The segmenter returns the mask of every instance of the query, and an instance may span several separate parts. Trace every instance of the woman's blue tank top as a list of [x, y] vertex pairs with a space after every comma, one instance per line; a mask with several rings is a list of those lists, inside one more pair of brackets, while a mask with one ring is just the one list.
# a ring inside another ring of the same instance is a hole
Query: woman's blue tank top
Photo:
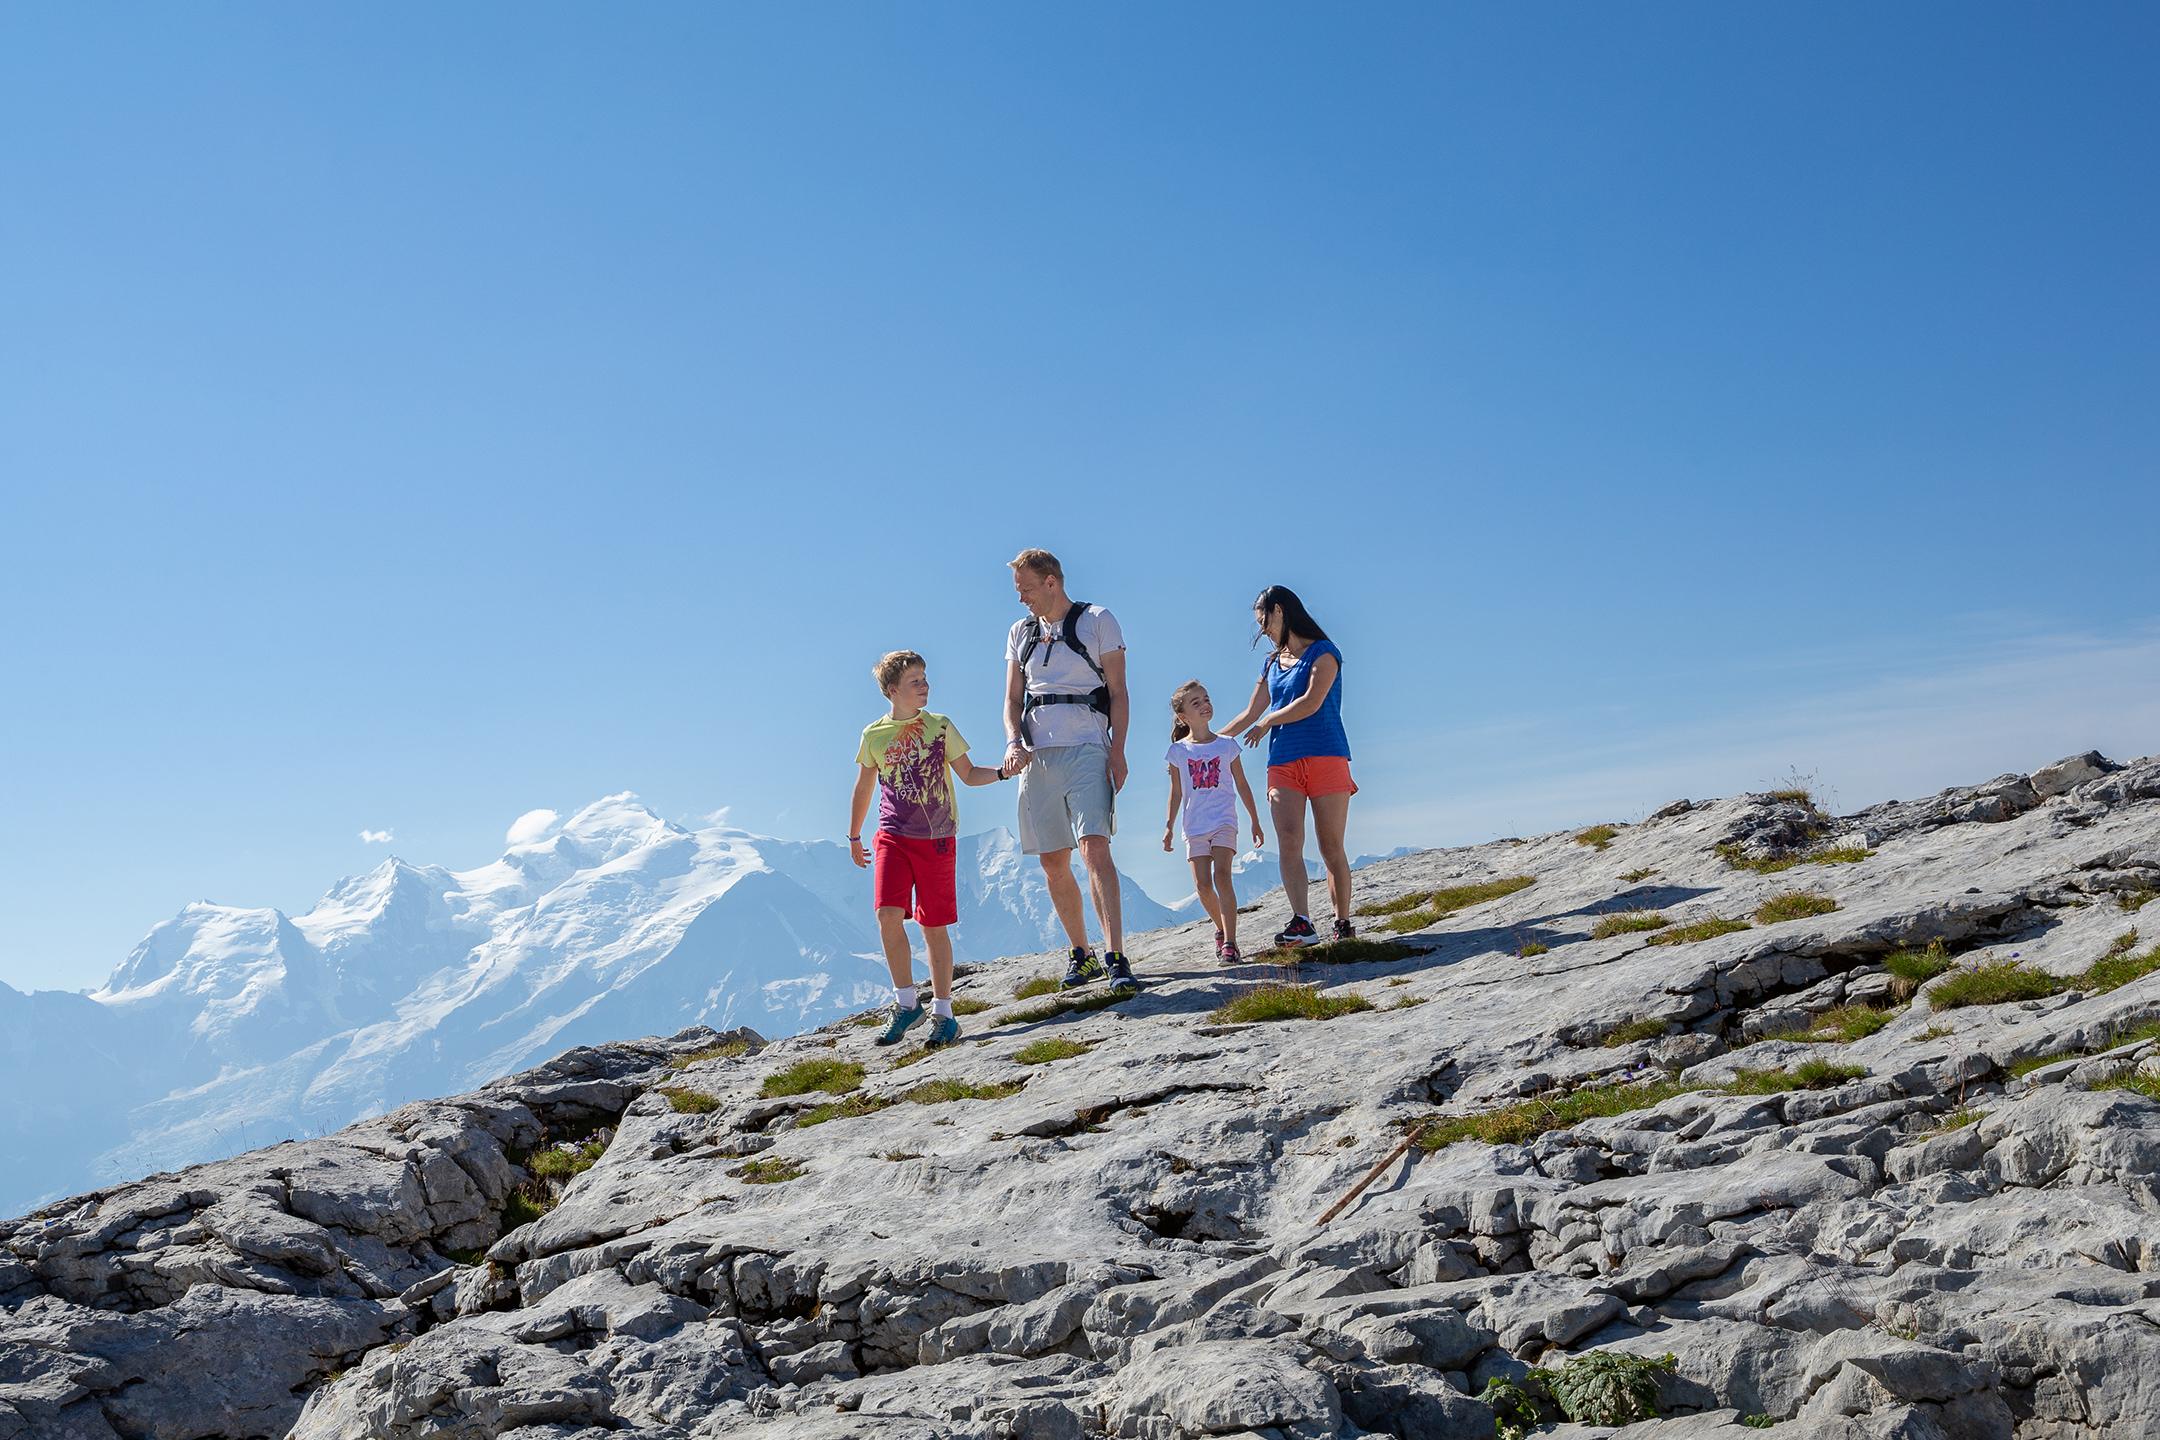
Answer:
[[1268, 764], [1277, 765], [1312, 757], [1350, 757], [1351, 753], [1340, 716], [1343, 687], [1341, 651], [1328, 639], [1311, 642], [1297, 661], [1286, 668], [1271, 656], [1263, 671], [1272, 709], [1286, 707], [1306, 693], [1314, 663], [1324, 654], [1336, 657], [1338, 674], [1317, 710], [1304, 719], [1270, 729]]

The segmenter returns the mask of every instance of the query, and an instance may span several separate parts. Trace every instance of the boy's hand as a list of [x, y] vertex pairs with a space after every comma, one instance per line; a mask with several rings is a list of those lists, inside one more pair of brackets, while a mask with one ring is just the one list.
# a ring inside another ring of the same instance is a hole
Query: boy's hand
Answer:
[[849, 842], [852, 861], [859, 868], [869, 868], [871, 860], [860, 838], [851, 838]]

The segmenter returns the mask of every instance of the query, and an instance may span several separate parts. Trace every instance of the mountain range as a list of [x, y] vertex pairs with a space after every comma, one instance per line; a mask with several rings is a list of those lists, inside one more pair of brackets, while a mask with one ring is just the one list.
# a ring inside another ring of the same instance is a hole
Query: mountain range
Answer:
[[[93, 993], [18, 992], [0, 983], [0, 1075], [19, 1099], [0, 1129], [13, 1162], [0, 1177], [0, 1213], [17, 1213], [47, 1198], [298, 1136], [324, 1133], [415, 1099], [453, 1093], [576, 1045], [700, 1024], [786, 1036], [878, 1002], [888, 986], [864, 874], [837, 843], [776, 840], [723, 825], [694, 830], [660, 818], [626, 792], [597, 801], [481, 868], [459, 871], [395, 859], [337, 883], [305, 914], [196, 902], [156, 927]], [[966, 962], [1063, 945], [1040, 869], [1001, 828], [960, 839], [956, 956]], [[1175, 922], [1178, 917], [1124, 876], [1125, 923], [1134, 932]]]

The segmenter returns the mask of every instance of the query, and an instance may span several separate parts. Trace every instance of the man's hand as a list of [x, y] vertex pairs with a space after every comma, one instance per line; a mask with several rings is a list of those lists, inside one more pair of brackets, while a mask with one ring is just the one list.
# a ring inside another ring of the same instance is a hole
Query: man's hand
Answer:
[[851, 838], [849, 842], [852, 861], [859, 868], [869, 868], [871, 860], [863, 844], [859, 838]]
[[1114, 793], [1121, 791], [1130, 771], [1123, 751], [1113, 750], [1109, 757], [1108, 768]]

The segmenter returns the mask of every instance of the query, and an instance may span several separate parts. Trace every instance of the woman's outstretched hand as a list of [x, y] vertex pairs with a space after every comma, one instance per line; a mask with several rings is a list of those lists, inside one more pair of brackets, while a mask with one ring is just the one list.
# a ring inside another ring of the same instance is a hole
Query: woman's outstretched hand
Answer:
[[1242, 743], [1248, 748], [1253, 748], [1259, 745], [1269, 727], [1264, 723], [1256, 723], [1242, 735]]

